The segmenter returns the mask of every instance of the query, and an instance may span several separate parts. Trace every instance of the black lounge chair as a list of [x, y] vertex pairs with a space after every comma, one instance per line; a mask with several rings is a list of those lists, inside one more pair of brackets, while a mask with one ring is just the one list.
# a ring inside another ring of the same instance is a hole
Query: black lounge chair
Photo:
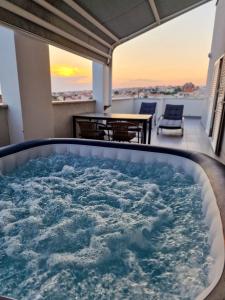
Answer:
[[176, 130], [181, 129], [181, 136], [183, 136], [184, 129], [183, 124], [183, 113], [184, 105], [175, 105], [167, 104], [165, 110], [165, 114], [160, 117], [159, 122], [157, 128], [157, 136], [159, 133], [159, 128], [164, 129]]
[[140, 112], [138, 113], [143, 114], [152, 115], [154, 120], [154, 124], [156, 125], [156, 115], [155, 117], [156, 112], [156, 108], [157, 104], [156, 102], [151, 103], [147, 103], [143, 102], [141, 104]]

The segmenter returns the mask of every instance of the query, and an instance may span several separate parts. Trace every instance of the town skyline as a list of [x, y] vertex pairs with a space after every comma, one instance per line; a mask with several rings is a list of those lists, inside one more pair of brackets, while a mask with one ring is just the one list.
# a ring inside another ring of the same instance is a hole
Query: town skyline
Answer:
[[[166, 97], [184, 98], [188, 97], [189, 98], [193, 97], [197, 99], [204, 99], [205, 97], [206, 88], [201, 86], [194, 85], [191, 81], [182, 85], [157, 86], [139, 87], [135, 87], [113, 88], [112, 91], [112, 99], [119, 98], [152, 98], [150, 97], [159, 98], [168, 98]], [[84, 90], [79, 90], [67, 91], [53, 92], [52, 94], [54, 101], [60, 101], [83, 100], [90, 100], [94, 99], [93, 93], [92, 89], [88, 89]]]

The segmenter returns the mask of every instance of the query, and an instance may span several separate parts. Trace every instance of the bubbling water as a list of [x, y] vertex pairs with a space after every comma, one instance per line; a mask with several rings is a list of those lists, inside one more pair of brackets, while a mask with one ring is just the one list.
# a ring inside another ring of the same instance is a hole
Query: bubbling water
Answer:
[[2, 294], [20, 299], [55, 299], [194, 299], [208, 284], [208, 270], [213, 261], [209, 254], [208, 230], [204, 223], [201, 206], [200, 186], [182, 171], [163, 163], [141, 164], [122, 161], [80, 157], [69, 155], [53, 155], [49, 157], [31, 160], [9, 174], [0, 177], [0, 290]]

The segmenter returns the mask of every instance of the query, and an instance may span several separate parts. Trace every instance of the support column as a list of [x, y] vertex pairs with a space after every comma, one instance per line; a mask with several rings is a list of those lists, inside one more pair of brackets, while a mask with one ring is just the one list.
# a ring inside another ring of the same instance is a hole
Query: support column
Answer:
[[17, 63], [16, 51], [15, 47], [14, 32], [10, 30], [0, 26], [0, 40], [2, 41], [0, 44], [0, 78], [1, 88], [3, 99], [8, 105], [8, 121], [10, 140], [11, 143], [16, 143], [24, 141], [24, 136], [23, 123], [21, 103], [19, 82], [18, 78]]
[[209, 133], [211, 128], [211, 124], [213, 113], [213, 108], [214, 102], [213, 104], [214, 99], [210, 96], [210, 91], [212, 87], [213, 76], [214, 72], [214, 67], [216, 62], [220, 57], [224, 55], [225, 51], [225, 34], [224, 36], [225, 28], [225, 20], [224, 15], [225, 5], [225, 1], [217, 1], [216, 6], [216, 12], [214, 24], [213, 34], [211, 46], [211, 50], [209, 56], [209, 61], [207, 78], [206, 89], [207, 93], [207, 97], [205, 103], [205, 105], [202, 117], [202, 123], [208, 135]]
[[5, 42], [0, 43], [0, 79], [3, 98], [4, 102], [8, 105], [8, 117], [10, 140], [11, 143], [16, 143], [31, 139], [54, 137], [54, 126], [53, 113], [50, 76], [49, 54], [48, 45], [27, 35], [20, 33], [1, 27], [0, 30], [0, 40]]
[[96, 112], [103, 113], [107, 108], [112, 106], [112, 62], [110, 65], [106, 65], [99, 63], [93, 62], [93, 97], [96, 101]]

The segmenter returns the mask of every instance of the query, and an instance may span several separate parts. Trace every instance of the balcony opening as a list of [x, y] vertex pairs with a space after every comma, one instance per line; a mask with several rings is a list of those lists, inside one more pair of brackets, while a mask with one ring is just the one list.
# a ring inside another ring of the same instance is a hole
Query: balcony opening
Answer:
[[80, 56], [76, 55], [72, 53], [53, 46], [49, 46], [50, 60], [51, 82], [52, 93], [54, 101], [66, 101], [89, 100], [93, 98], [92, 91], [92, 63], [91, 61]]

